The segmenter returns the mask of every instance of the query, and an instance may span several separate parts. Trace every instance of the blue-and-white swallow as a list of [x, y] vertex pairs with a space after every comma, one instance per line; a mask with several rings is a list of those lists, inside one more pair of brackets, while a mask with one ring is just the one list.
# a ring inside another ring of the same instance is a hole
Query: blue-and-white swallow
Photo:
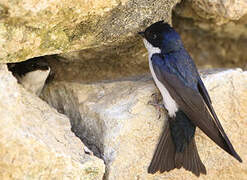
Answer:
[[206, 169], [199, 156], [194, 138], [196, 127], [198, 127], [212, 140], [220, 147], [242, 163], [240, 156], [236, 153], [219, 120], [215, 112], [209, 95], [193, 61], [183, 45], [183, 44], [179, 35], [169, 24], [162, 21], [160, 21], [151, 25], [143, 32], [138, 33], [143, 36], [145, 47], [147, 48], [149, 55], [149, 64], [152, 76], [163, 98], [163, 103], [168, 112], [168, 122], [165, 127], [162, 134], [149, 167], [148, 169], [148, 173], [154, 173], [158, 171], [163, 172], [182, 167], [198, 176], [201, 174], [206, 174]]

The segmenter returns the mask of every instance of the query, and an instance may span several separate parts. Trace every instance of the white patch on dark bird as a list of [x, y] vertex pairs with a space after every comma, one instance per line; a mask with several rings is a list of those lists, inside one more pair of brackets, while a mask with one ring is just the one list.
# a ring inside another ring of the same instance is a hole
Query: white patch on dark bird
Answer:
[[27, 89], [38, 96], [40, 95], [46, 80], [50, 72], [50, 68], [47, 70], [37, 70], [26, 73], [24, 76], [20, 77], [18, 77], [18, 81]]
[[144, 40], [144, 44], [148, 51], [149, 55], [149, 65], [152, 76], [155, 82], [161, 93], [163, 98], [163, 102], [165, 107], [168, 111], [169, 116], [172, 117], [176, 116], [176, 112], [178, 111], [178, 106], [177, 104], [171, 96], [167, 89], [166, 88], [158, 79], [154, 71], [151, 59], [152, 55], [156, 53], [161, 53], [161, 51], [160, 49], [153, 46], [145, 39]]

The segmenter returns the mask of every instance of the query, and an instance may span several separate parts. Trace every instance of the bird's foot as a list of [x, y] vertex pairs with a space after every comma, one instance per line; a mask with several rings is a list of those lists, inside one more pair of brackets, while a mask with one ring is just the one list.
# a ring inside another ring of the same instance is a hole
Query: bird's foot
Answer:
[[163, 100], [159, 99], [159, 94], [157, 93], [153, 93], [151, 96], [153, 97], [153, 101], [149, 101], [148, 104], [154, 106], [158, 111], [158, 119], [160, 119], [161, 115], [162, 109], [164, 109], [164, 106], [162, 102], [161, 101]]

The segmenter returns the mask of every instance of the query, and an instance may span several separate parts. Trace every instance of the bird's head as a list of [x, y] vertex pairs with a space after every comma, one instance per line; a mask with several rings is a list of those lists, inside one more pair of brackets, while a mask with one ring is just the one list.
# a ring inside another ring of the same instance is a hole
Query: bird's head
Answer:
[[25, 88], [39, 96], [46, 81], [50, 73], [50, 68], [47, 62], [41, 60], [43, 59], [40, 58], [35, 58], [22, 62], [18, 63], [8, 64], [8, 68], [13, 74], [17, 79], [19, 83], [23, 85]]
[[[179, 35], [169, 24], [164, 22], [165, 21], [159, 21], [146, 28], [146, 30], [138, 33], [145, 39], [144, 42], [147, 48], [147, 43], [149, 43], [148, 47], [149, 46], [151, 46], [155, 48], [159, 48], [162, 52], [168, 53], [170, 52], [179, 50], [183, 46]], [[145, 41], [146, 39], [146, 43]]]

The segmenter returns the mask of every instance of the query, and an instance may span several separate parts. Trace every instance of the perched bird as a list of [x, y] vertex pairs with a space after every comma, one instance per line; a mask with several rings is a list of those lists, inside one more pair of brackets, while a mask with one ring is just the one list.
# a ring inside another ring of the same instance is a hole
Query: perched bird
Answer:
[[8, 68], [16, 78], [18, 81], [18, 83], [22, 84], [24, 88], [25, 88], [31, 92], [39, 96], [48, 77], [50, 73], [50, 68], [46, 62], [40, 60], [40, 58], [34, 58], [23, 62], [17, 63], [10, 63], [8, 64]]
[[164, 129], [148, 169], [148, 173], [154, 173], [158, 171], [163, 172], [182, 167], [198, 176], [201, 174], [206, 174], [206, 169], [199, 156], [194, 138], [196, 127], [198, 127], [212, 140], [220, 147], [242, 163], [241, 157], [237, 154], [223, 129], [213, 108], [210, 97], [200, 77], [196, 67], [192, 59], [184, 47], [179, 34], [168, 24], [160, 21], [151, 25], [143, 32], [138, 33], [143, 36], [145, 47], [147, 48], [149, 55], [149, 64], [152, 76], [163, 98], [164, 105], [168, 112], [168, 121]]

